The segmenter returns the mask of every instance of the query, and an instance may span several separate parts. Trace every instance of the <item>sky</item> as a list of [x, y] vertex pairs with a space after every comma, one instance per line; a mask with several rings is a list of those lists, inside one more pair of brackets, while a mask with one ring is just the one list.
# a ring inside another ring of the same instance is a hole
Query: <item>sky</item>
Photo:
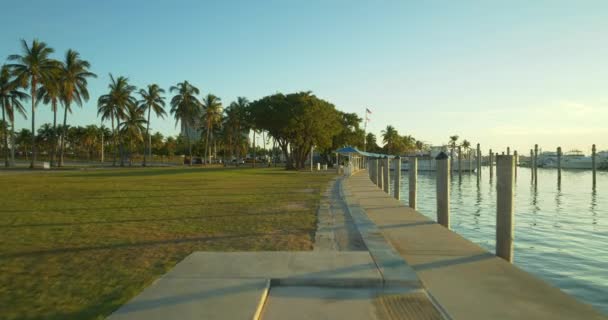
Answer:
[[[454, 133], [474, 144], [480, 143], [484, 152], [490, 148], [500, 152], [508, 146], [526, 155], [536, 142], [544, 150], [553, 150], [559, 145], [565, 150], [578, 149], [588, 153], [594, 142], [600, 151], [608, 148], [608, 1], [602, 1], [369, 1], [315, 0], [245, 1], [57, 0], [25, 0], [11, 2], [9, 13], [0, 18], [0, 59], [20, 51], [20, 39], [40, 38], [56, 50], [56, 58], [62, 59], [68, 49], [76, 49], [91, 65], [98, 78], [90, 81], [91, 99], [67, 119], [70, 125], [100, 124], [96, 114], [96, 98], [106, 92], [110, 74], [127, 76], [139, 88], [155, 82], [165, 89], [186, 79], [205, 93], [214, 93], [227, 105], [241, 95], [254, 100], [269, 94], [311, 90], [318, 96], [333, 103], [342, 111], [358, 113], [362, 118], [366, 107], [372, 111], [367, 131], [379, 135], [387, 125], [393, 125], [400, 134], [409, 134], [432, 145], [444, 145]], [[152, 119], [151, 128], [166, 135], [179, 133], [174, 119]], [[37, 111], [37, 123], [52, 122], [51, 108], [41, 105]], [[19, 118], [17, 127], [28, 127], [28, 121]]]

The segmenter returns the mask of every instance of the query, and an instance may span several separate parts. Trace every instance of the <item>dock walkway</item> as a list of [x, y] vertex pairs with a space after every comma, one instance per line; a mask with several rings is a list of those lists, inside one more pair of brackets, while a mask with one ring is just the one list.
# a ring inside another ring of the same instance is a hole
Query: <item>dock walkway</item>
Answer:
[[425, 288], [449, 316], [455, 319], [608, 319], [590, 306], [579, 301], [542, 280], [499, 258], [484, 249], [411, 209], [381, 190], [370, 181], [366, 172], [362, 171], [343, 181], [342, 192], [350, 211], [363, 211], [382, 233], [385, 238], [399, 253], [414, 270]]

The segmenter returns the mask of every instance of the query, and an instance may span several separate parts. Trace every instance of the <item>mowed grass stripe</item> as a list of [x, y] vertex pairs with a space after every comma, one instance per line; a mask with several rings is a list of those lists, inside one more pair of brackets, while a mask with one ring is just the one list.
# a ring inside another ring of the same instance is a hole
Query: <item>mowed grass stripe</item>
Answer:
[[106, 316], [193, 251], [311, 250], [314, 237], [317, 207], [322, 193], [333, 175], [290, 172], [275, 168], [263, 169], [134, 168], [126, 169], [1, 175], [0, 214], [0, 319], [97, 319]]

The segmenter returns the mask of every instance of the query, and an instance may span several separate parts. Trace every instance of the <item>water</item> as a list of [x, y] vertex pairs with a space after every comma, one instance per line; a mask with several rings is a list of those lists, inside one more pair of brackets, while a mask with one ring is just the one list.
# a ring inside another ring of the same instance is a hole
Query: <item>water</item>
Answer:
[[[515, 225], [514, 264], [600, 310], [608, 315], [608, 172], [598, 172], [595, 192], [592, 187], [592, 171], [562, 171], [562, 185], [557, 184], [557, 171], [553, 169], [538, 169], [538, 181], [536, 189], [531, 182], [531, 173], [529, 168], [518, 168], [515, 196]], [[451, 177], [451, 229], [491, 252], [495, 251], [496, 195], [496, 177], [490, 181], [488, 167], [483, 167], [479, 185], [475, 174], [463, 174], [459, 180], [457, 172]], [[418, 172], [418, 211], [436, 221], [435, 172]], [[407, 172], [403, 171], [402, 191], [401, 200], [407, 204], [408, 194]]]

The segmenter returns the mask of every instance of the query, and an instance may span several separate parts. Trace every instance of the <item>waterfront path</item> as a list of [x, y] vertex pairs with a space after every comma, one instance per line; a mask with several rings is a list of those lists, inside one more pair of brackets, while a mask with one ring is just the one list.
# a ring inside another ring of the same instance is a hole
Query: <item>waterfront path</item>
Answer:
[[411, 209], [381, 190], [370, 181], [366, 172], [362, 171], [345, 180], [342, 186], [343, 196], [351, 212], [363, 211], [378, 228], [386, 239], [415, 271], [425, 289], [430, 293], [447, 314], [454, 319], [608, 319], [590, 306], [577, 300], [558, 289], [490, 253], [478, 246]]

